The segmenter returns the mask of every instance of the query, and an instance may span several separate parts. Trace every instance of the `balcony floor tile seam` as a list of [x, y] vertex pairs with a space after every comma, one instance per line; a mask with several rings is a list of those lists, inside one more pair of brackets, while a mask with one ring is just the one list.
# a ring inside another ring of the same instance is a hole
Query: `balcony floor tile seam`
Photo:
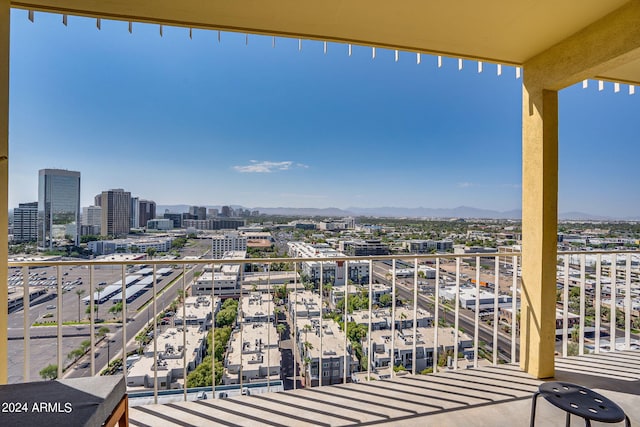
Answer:
[[[511, 388], [509, 384], [514, 385], [518, 385], [529, 389], [532, 387], [537, 387], [541, 381], [527, 375], [521, 376], [505, 375], [509, 378], [504, 380], [503, 375], [497, 372], [493, 372], [481, 369], [468, 369], [470, 370], [459, 371], [456, 373], [448, 373], [442, 376], [443, 378], [458, 377], [464, 378], [463, 381], [468, 381], [469, 378], [475, 378], [478, 382], [485, 383], [489, 382], [494, 384], [497, 386]], [[511, 379], [513, 378], [517, 378], [517, 380]]]
[[[383, 391], [379, 393], [374, 393], [370, 390], [365, 390], [353, 388], [347, 388], [340, 391], [340, 396], [350, 396], [354, 394], [359, 395], [363, 395], [371, 402], [373, 399], [387, 401], [392, 400], [398, 404], [407, 405], [411, 407], [417, 407], [418, 411], [425, 405], [437, 410], [444, 409], [443, 406], [432, 403], [419, 403], [414, 400], [409, 400], [404, 393], [396, 393], [390, 394]], [[460, 404], [457, 401], [456, 404]]]
[[[507, 389], [515, 392], [526, 393], [531, 393], [534, 387], [530, 387], [526, 389], [518, 388], [501, 384], [491, 384], [487, 382], [471, 380], [468, 379], [448, 378], [448, 380], [452, 380], [457, 382], [461, 382], [465, 384], [470, 384], [479, 385], [484, 387], [488, 387], [497, 388], [501, 390]], [[498, 391], [490, 390], [484, 388], [481, 392], [489, 392], [495, 394], [501, 394], [510, 397], [517, 397], [512, 394], [502, 393]], [[406, 381], [421, 381], [420, 379], [414, 378], [407, 378]], [[428, 380], [431, 383], [435, 383], [436, 381], [433, 377]]]
[[[380, 411], [375, 412], [367, 410], [361, 407], [355, 409], [351, 406], [343, 405], [336, 402], [329, 402], [311, 398], [306, 396], [305, 400], [313, 402], [318, 405], [327, 406], [330, 408], [339, 408], [346, 411], [354, 411], [358, 413], [362, 412], [374, 416], [388, 419], [392, 417], [385, 414], [381, 414]], [[263, 395], [256, 395], [255, 398], [268, 401], [275, 405], [285, 405], [289, 407], [297, 408], [304, 411], [309, 410], [309, 406], [303, 406], [298, 404], [292, 403], [290, 397], [295, 396], [293, 393], [283, 393], [278, 394], [278, 399], [274, 399]], [[323, 413], [326, 411], [315, 409], [313, 413]]]
[[[363, 390], [349, 389], [344, 389], [340, 392], [340, 396], [346, 399], [351, 399], [353, 394], [360, 395], [364, 395], [368, 398], [367, 402], [372, 402], [372, 399], [382, 399], [383, 401], [387, 401], [392, 400], [399, 403], [403, 404], [406, 409], [407, 406], [413, 408], [417, 407], [416, 412], [418, 413], [422, 412], [420, 410], [426, 406], [431, 408], [435, 410], [440, 410], [445, 408], [443, 406], [426, 403], [418, 403], [414, 401], [408, 400], [405, 398], [400, 398], [393, 396], [381, 394], [376, 394], [367, 392]], [[324, 391], [318, 390], [315, 391], [321, 393]]]
[[208, 421], [216, 423], [218, 425], [224, 425], [230, 427], [236, 427], [240, 425], [229, 422], [229, 421], [219, 417], [215, 417], [205, 413], [199, 412], [184, 405], [171, 404], [167, 404], [164, 406], [170, 407], [176, 410], [182, 411], [190, 414], [204, 419]]
[[147, 424], [144, 423], [136, 419], [131, 416], [131, 407], [129, 410], [129, 426], [136, 427], [154, 427], [154, 426]]
[[[423, 417], [427, 420], [431, 417], [443, 414], [450, 414], [470, 409], [489, 407], [497, 404], [506, 403], [508, 404], [513, 402], [525, 400], [530, 402], [531, 396], [524, 396], [518, 398], [505, 400], [498, 402], [485, 402], [473, 405], [474, 406], [464, 406], [454, 407], [432, 412], [428, 414], [421, 414], [410, 416], [399, 417], [392, 420], [388, 425], [400, 426], [403, 425], [417, 425], [416, 420]], [[380, 425], [384, 425], [386, 421], [375, 421], [373, 422], [363, 423], [359, 426]], [[465, 425], [470, 425], [468, 419]], [[408, 421], [405, 423], [402, 421]], [[411, 420], [411, 422], [407, 422]]]
[[[495, 401], [486, 397], [478, 397], [450, 390], [420, 388], [426, 392], [424, 393], [419, 393], [407, 391], [403, 391], [397, 387], [386, 387], [376, 384], [365, 384], [377, 388], [381, 388], [394, 393], [400, 393], [404, 395], [409, 395], [429, 399], [429, 401], [433, 401], [444, 402], [455, 405], [471, 405], [467, 400], [458, 400], [438, 395], [433, 392], [448, 395], [460, 396], [468, 399], [472, 399], [482, 401]], [[460, 388], [455, 386], [451, 386], [454, 390]], [[387, 396], [383, 394], [383, 398]]]
[[628, 365], [634, 366], [638, 369], [640, 369], [640, 357], [632, 358], [607, 359], [601, 358], [596, 358], [589, 357], [585, 358], [567, 359], [562, 359], [556, 360], [556, 363], [561, 363], [566, 362], [586, 364], [602, 365], [611, 366], [620, 366], [620, 362], [624, 362]]
[[605, 371], [609, 373], [619, 373], [623, 376], [640, 379], [640, 367], [636, 368], [628, 365], [613, 365], [607, 364], [605, 365], [597, 363], [585, 363], [577, 361], [572, 363], [556, 363], [557, 368], [571, 367], [574, 369], [583, 369], [587, 372], [592, 372]]
[[577, 375], [582, 376], [588, 375], [592, 377], [604, 378], [631, 383], [639, 381], [637, 377], [632, 377], [622, 376], [618, 374], [609, 374], [605, 372], [585, 372], [585, 370], [579, 369], [572, 369], [568, 367], [561, 369], [556, 369], [555, 377], [547, 380], [550, 381], [556, 381], [560, 378], [565, 377], [569, 374], [574, 374], [573, 376]]
[[[178, 419], [169, 416], [163, 413], [158, 411], [154, 411], [154, 410], [148, 407], [141, 406], [136, 408], [136, 410], [148, 415], [161, 419], [164, 422], [168, 422], [175, 426], [177, 425], [187, 427], [191, 426], [191, 424], [185, 423]], [[157, 425], [156, 422], [153, 422], [154, 427]]]
[[[309, 419], [302, 416], [276, 410], [271, 407], [267, 408], [259, 405], [249, 403], [250, 401], [259, 400], [256, 396], [252, 396], [248, 399], [243, 399], [242, 406], [248, 406], [256, 410], [265, 411], [265, 412], [295, 419], [298, 421], [307, 423], [320, 425], [326, 427], [328, 427], [332, 424], [320, 423], [313, 419]], [[307, 408], [306, 410], [311, 416], [319, 414], [327, 418], [335, 418], [349, 422], [357, 423], [363, 421], [360, 419], [335, 413], [332, 413], [324, 411], [320, 412], [313, 408]], [[382, 417], [376, 416], [374, 417], [378, 419]], [[261, 403], [267, 403], [266, 401]]]
[[[194, 402], [195, 404], [204, 406], [210, 409], [214, 409], [226, 415], [231, 414], [240, 418], [244, 420], [248, 419], [257, 422], [262, 424], [260, 425], [269, 425], [277, 427], [286, 427], [290, 424], [282, 424], [269, 419], [262, 418], [250, 413], [244, 412], [241, 410], [239, 411], [228, 408], [229, 404], [235, 399], [232, 398], [230, 399], [225, 399], [224, 404], [220, 404], [210, 403], [203, 400]], [[243, 405], [239, 403], [241, 406]]]
[[565, 360], [588, 359], [604, 359], [602, 358], [617, 360], [624, 359], [628, 359], [636, 362], [640, 360], [640, 350], [622, 350], [624, 351], [606, 352], [586, 354], [581, 356], [576, 355], [576, 356], [559, 357], [555, 360]]
[[[460, 377], [479, 378], [480, 381], [489, 380], [499, 383], [516, 384], [526, 386], [537, 386], [540, 381], [528, 375], [515, 375], [498, 371], [488, 371], [479, 369], [477, 370], [469, 369], [469, 370], [447, 373], [438, 376], [441, 378], [455, 378], [453, 377], [462, 378]], [[475, 371], [477, 372], [470, 372]]]
[[[413, 414], [417, 414], [420, 412], [413, 410], [404, 408], [400, 408], [396, 406], [391, 405], [387, 405], [379, 402], [372, 402], [369, 400], [361, 399], [351, 396], [347, 400], [354, 401], [358, 402], [362, 404], [371, 405], [377, 408], [381, 407], [386, 409], [390, 409], [396, 411]], [[300, 394], [291, 394], [288, 396], [303, 399], [307, 399], [307, 397]], [[344, 400], [344, 396], [330, 395], [333, 397]], [[321, 400], [311, 398], [308, 400], [319, 401]], [[435, 409], [442, 409], [439, 407]]]
[[[516, 382], [520, 383], [523, 381], [530, 381], [534, 385], [538, 385], [540, 382], [540, 380], [536, 379], [521, 371], [517, 371], [521, 374], [519, 375], [515, 375], [511, 373], [507, 372], [494, 371], [494, 372], [489, 371], [485, 371], [493, 375], [501, 377], [511, 378], [515, 378]], [[508, 379], [504, 381], [509, 381]]]
[[[400, 387], [423, 390], [427, 392], [427, 393], [432, 392], [457, 395], [478, 400], [494, 400], [488, 397], [480, 397], [471, 394], [454, 391], [462, 388], [467, 391], [477, 391], [487, 395], [487, 390], [480, 390], [467, 387], [462, 387], [458, 385], [449, 383], [441, 377], [440, 378], [434, 377], [422, 387], [414, 384], [404, 384], [406, 381], [389, 382], [391, 384], [395, 383]], [[507, 393], [495, 392], [491, 392], [491, 394], [500, 395], [507, 398], [516, 396]], [[421, 393], [415, 393], [415, 395], [420, 396], [425, 395]], [[381, 385], [382, 388], [390, 388]]]

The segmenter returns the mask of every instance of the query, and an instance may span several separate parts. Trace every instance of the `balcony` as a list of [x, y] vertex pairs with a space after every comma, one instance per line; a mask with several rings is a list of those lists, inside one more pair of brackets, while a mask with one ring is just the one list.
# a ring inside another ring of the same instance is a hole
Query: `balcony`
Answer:
[[[460, 370], [425, 376], [405, 376], [383, 381], [322, 387], [278, 393], [162, 405], [139, 406], [130, 408], [129, 414], [131, 426], [220, 425], [267, 425], [290, 426], [320, 425], [325, 426], [376, 425], [412, 426], [419, 425], [474, 426], [521, 426], [530, 424], [531, 396], [543, 381], [532, 378], [511, 364], [474, 369]], [[637, 404], [640, 388], [640, 351], [557, 358], [555, 380], [584, 385], [610, 398], [622, 407], [634, 425], [640, 422], [640, 409]], [[564, 413], [541, 399], [537, 407], [536, 424], [547, 426], [565, 426]], [[582, 425], [583, 421], [574, 417], [572, 425]]]
[[[467, 60], [485, 61], [514, 66], [524, 73], [522, 106], [523, 127], [523, 225], [524, 251], [522, 260], [523, 315], [521, 321], [524, 338], [518, 342], [514, 327], [508, 334], [490, 333], [490, 361], [496, 366], [499, 359], [512, 363], [520, 362], [522, 368], [536, 378], [562, 374], [562, 363], [554, 361], [553, 308], [562, 308], [560, 353], [564, 355], [576, 349], [580, 356], [592, 346], [596, 353], [605, 348], [601, 339], [603, 298], [596, 290], [592, 308], [586, 304], [586, 278], [580, 272], [579, 323], [574, 344], [568, 341], [570, 317], [567, 308], [555, 305], [557, 208], [558, 202], [558, 91], [587, 78], [628, 84], [630, 94], [640, 82], [640, 36], [637, 30], [640, 10], [638, 1], [576, 2], [572, 4], [544, 1], [534, 10], [523, 2], [467, 2], [465, 13], [460, 13], [458, 4], [443, 2], [349, 2], [326, 1], [311, 4], [292, 1], [234, 2], [186, 0], [182, 2], [67, 0], [63, 1], [34, 0], [25, 2], [9, 1], [0, 6], [0, 50], [2, 55], [0, 66], [0, 178], [6, 192], [0, 210], [0, 222], [7, 224], [7, 196], [10, 158], [8, 153], [10, 16], [10, 7], [27, 9], [31, 18], [34, 10], [61, 14], [66, 25], [67, 14], [96, 18], [96, 26], [100, 27], [101, 18], [135, 22], [240, 32], [345, 43], [372, 47], [392, 49], [420, 54], [447, 55]], [[82, 374], [95, 374], [112, 359], [111, 346], [120, 343], [125, 347], [152, 308], [128, 314], [127, 297], [123, 294], [121, 329], [97, 340], [92, 330], [84, 336], [72, 326], [58, 325], [43, 338], [29, 330], [32, 322], [27, 309], [22, 329], [7, 318], [4, 302], [0, 302], [0, 382], [19, 382], [37, 378], [36, 359], [41, 358], [54, 362], [58, 376], [62, 376], [67, 353], [79, 345], [71, 340], [89, 338], [87, 367], [73, 370]], [[622, 329], [616, 328], [616, 310], [610, 310], [609, 334], [616, 339], [609, 344], [609, 350], [632, 347], [630, 290], [632, 274], [625, 274]], [[456, 332], [461, 326], [473, 336], [473, 366], [477, 365], [480, 334], [488, 333], [477, 319], [461, 315], [456, 282], [456, 301], [454, 309], [442, 314], [446, 321], [454, 320]], [[594, 310], [594, 342], [585, 342], [587, 310]], [[507, 369], [501, 367], [438, 374], [426, 378]], [[620, 353], [611, 365], [599, 364], [610, 375], [626, 356]], [[66, 265], [56, 265], [57, 294], [62, 295], [61, 271]], [[153, 317], [165, 305], [161, 297], [153, 297]], [[383, 387], [374, 382], [326, 389]], [[0, 254], [6, 258], [7, 232], [0, 234]], [[6, 291], [7, 268], [0, 270], [1, 289]], [[5, 346], [7, 328], [17, 334], [24, 333], [24, 338], [10, 335], [9, 346]], [[293, 393], [325, 393], [325, 386]], [[58, 319], [62, 317], [62, 304], [51, 305]], [[96, 319], [91, 302], [90, 328], [94, 328]], [[30, 265], [15, 264], [28, 277]], [[210, 418], [206, 422], [231, 423], [225, 418]], [[154, 374], [153, 400], [158, 400], [157, 382]], [[47, 340], [47, 344], [34, 351], [30, 345]], [[518, 320], [515, 307], [511, 312], [511, 326]], [[356, 423], [360, 418], [349, 416], [343, 423]], [[85, 264], [92, 275], [98, 264]], [[597, 279], [595, 289], [602, 290], [603, 282]], [[520, 374], [504, 375], [516, 381]], [[436, 297], [434, 314], [440, 313]], [[124, 283], [126, 267], [122, 265], [122, 279]], [[22, 303], [29, 305], [28, 291]], [[519, 404], [524, 417], [524, 398]], [[158, 358], [158, 351], [154, 347], [152, 358]], [[518, 283], [515, 277], [513, 289], [515, 295]], [[619, 274], [613, 269], [613, 283]], [[152, 322], [156, 343], [156, 322]], [[519, 344], [523, 358], [518, 360]], [[261, 418], [249, 420], [258, 424]]]
[[[518, 252], [450, 255], [404, 255], [369, 257], [296, 258], [232, 260], [149, 260], [66, 262], [10, 262], [12, 291], [23, 291], [23, 298], [10, 300], [25, 305], [9, 315], [10, 329], [9, 353], [13, 357], [9, 374], [11, 382], [36, 381], [44, 361], [54, 361], [59, 379], [98, 375], [111, 362], [110, 374], [124, 375], [129, 388], [130, 421], [134, 425], [205, 424], [220, 420], [240, 424], [268, 422], [285, 425], [316, 423], [327, 425], [383, 423], [405, 424], [446, 419], [448, 425], [468, 424], [469, 420], [488, 419], [487, 425], [495, 425], [492, 414], [500, 413], [507, 425], [527, 422], [531, 396], [541, 382], [518, 369], [520, 338], [516, 327], [521, 289]], [[634, 301], [640, 288], [637, 252], [591, 252], [559, 252], [555, 379], [591, 386], [620, 404], [636, 421], [640, 416], [630, 402], [640, 394], [640, 346], [634, 322], [638, 315]], [[242, 298], [242, 314], [237, 318], [228, 353], [230, 385], [184, 388], [184, 379], [204, 358], [207, 331], [220, 308], [217, 296]], [[372, 362], [361, 365], [347, 336], [329, 325], [337, 318], [328, 312], [360, 295], [369, 298], [360, 311], [338, 313], [342, 320], [362, 325], [366, 334], [359, 343], [366, 358], [371, 348]], [[204, 285], [196, 271], [221, 268], [223, 264], [242, 265], [236, 287]], [[282, 351], [282, 376], [256, 374], [251, 381], [242, 378], [240, 366], [269, 365], [270, 348]], [[262, 323], [286, 324], [290, 335], [281, 344], [274, 332], [246, 341]], [[71, 324], [31, 327], [34, 320], [41, 322], [43, 313]], [[119, 283], [109, 296], [97, 291], [97, 283]], [[90, 341], [83, 354], [66, 357], [78, 342]], [[39, 292], [48, 282], [56, 296], [44, 302]], [[558, 417], [551, 409], [539, 404], [541, 419]], [[197, 289], [194, 304], [174, 302]], [[146, 282], [146, 292], [132, 294], [127, 290]], [[140, 356], [131, 355], [141, 348], [140, 335], [149, 337]], [[145, 379], [132, 371], [149, 364]], [[239, 343], [256, 349], [257, 354], [244, 354]], [[127, 369], [122, 369], [122, 347], [127, 348]], [[386, 292], [393, 297], [386, 308], [380, 298]], [[106, 336], [89, 333], [106, 327], [110, 329]], [[286, 282], [288, 294], [274, 298]], [[434, 374], [418, 375], [424, 368], [433, 368]], [[392, 359], [395, 363], [398, 373], [386, 365]], [[123, 306], [109, 313], [116, 300]], [[359, 276], [366, 264], [366, 281]], [[87, 295], [87, 305], [81, 304], [81, 296]], [[274, 263], [284, 271], [272, 272]], [[313, 327], [302, 328], [306, 318]], [[301, 409], [292, 415], [290, 407]], [[609, 310], [612, 300], [617, 309]]]

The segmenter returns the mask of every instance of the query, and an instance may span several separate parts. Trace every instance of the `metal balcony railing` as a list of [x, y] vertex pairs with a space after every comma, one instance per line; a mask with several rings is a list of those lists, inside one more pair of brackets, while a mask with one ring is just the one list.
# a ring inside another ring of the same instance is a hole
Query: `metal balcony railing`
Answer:
[[[187, 400], [319, 386], [343, 382], [391, 378], [407, 370], [413, 374], [477, 367], [481, 364], [518, 363], [519, 342], [518, 331], [520, 253], [471, 253], [451, 255], [400, 255], [365, 257], [166, 260], [10, 262], [10, 353], [16, 355], [10, 364], [10, 382], [31, 381], [44, 366], [34, 366], [33, 358], [40, 360], [47, 351], [57, 377], [114, 373], [120, 368], [125, 380], [133, 366], [148, 358], [150, 367], [143, 385], [131, 389], [131, 402], [135, 404], [136, 389], [146, 402], [166, 402], [172, 399]], [[559, 252], [557, 350], [562, 355], [633, 349], [638, 347], [634, 326], [638, 324], [637, 298], [640, 293], [637, 251], [595, 252]], [[222, 362], [229, 365], [225, 377], [231, 384], [216, 385], [216, 358], [211, 359], [211, 386], [186, 388], [186, 378], [205, 357], [207, 330], [214, 338], [221, 300], [231, 298], [240, 300], [231, 341]], [[200, 296], [195, 304], [208, 310], [204, 317], [192, 313], [186, 303], [178, 303], [188, 295]], [[84, 338], [89, 342], [65, 358], [68, 342]], [[217, 274], [226, 265], [241, 265], [234, 283], [229, 274]], [[160, 337], [178, 334], [169, 347], [158, 348]], [[106, 296], [106, 283], [118, 278], [119, 287]], [[31, 348], [38, 340], [55, 340], [55, 346]], [[261, 306], [252, 312], [244, 312], [242, 301]], [[211, 285], [207, 287], [201, 271], [211, 269]], [[56, 320], [53, 329], [42, 326], [45, 316]], [[259, 342], [244, 342], [257, 332], [265, 333]], [[264, 331], [252, 331], [256, 323], [268, 323]], [[87, 295], [87, 317], [83, 316], [82, 297]], [[247, 366], [260, 365], [254, 377], [249, 374]], [[95, 334], [108, 323], [109, 334]], [[267, 349], [274, 347], [277, 340], [281, 355]], [[181, 390], [169, 390], [172, 384], [180, 384]], [[129, 277], [147, 275], [151, 280]], [[11, 296], [21, 291], [21, 299]], [[280, 362], [281, 372], [274, 368]]]

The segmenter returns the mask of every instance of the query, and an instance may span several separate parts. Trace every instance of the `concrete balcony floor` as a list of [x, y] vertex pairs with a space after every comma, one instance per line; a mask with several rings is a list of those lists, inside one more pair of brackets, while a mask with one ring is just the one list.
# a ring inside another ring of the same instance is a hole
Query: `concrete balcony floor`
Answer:
[[[245, 426], [337, 426], [360, 425], [427, 426], [529, 426], [532, 395], [543, 381], [534, 379], [511, 364], [502, 366], [445, 372], [434, 375], [404, 376], [392, 380], [342, 385], [240, 397], [173, 404], [140, 406], [129, 408], [130, 423], [134, 426], [204, 426], [208, 425]], [[629, 351], [557, 359], [555, 380], [576, 383], [592, 389], [609, 398], [622, 407], [631, 419], [632, 425], [640, 425], [640, 351]], [[565, 417], [563, 412], [539, 397], [536, 422], [537, 426], [565, 426]], [[583, 426], [584, 420], [572, 416], [572, 425]]]

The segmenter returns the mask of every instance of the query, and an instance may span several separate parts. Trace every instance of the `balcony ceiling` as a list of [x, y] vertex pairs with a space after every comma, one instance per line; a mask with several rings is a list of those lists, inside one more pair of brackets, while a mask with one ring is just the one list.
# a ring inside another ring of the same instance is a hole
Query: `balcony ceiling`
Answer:
[[[465, 58], [511, 65], [520, 65], [628, 3], [635, 3], [634, 11], [638, 9], [638, 0], [520, 0], [406, 0], [398, 3], [385, 0], [206, 0], [11, 0], [11, 7], [65, 14], [119, 20], [319, 40], [323, 40]], [[633, 54], [590, 77], [640, 85], [640, 53]], [[618, 30], [622, 37], [640, 27], [638, 14], [634, 12]]]

